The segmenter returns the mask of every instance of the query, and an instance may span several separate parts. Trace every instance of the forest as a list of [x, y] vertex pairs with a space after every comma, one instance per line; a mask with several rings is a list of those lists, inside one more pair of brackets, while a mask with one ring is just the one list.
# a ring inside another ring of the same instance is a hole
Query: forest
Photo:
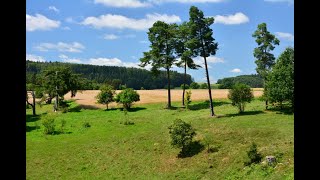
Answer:
[[[101, 84], [105, 83], [112, 84], [119, 89], [121, 89], [121, 85], [135, 89], [163, 89], [167, 84], [167, 79], [165, 71], [160, 71], [158, 76], [155, 77], [150, 71], [143, 69], [122, 67], [112, 66], [101, 66], [85, 64], [64, 63], [60, 62], [35, 62], [27, 60], [26, 63], [26, 84], [31, 83], [33, 76], [39, 75], [41, 71], [51, 66], [61, 66], [70, 67], [73, 72], [77, 74], [81, 74], [85, 83], [81, 83], [84, 85], [81, 90], [98, 90]], [[184, 75], [175, 71], [171, 71], [171, 86], [175, 87], [179, 87], [183, 82]], [[188, 73], [186, 76], [186, 84], [193, 82], [192, 78]]]
[[257, 74], [253, 74], [251, 75], [241, 75], [234, 77], [227, 77], [222, 79], [218, 79], [217, 82], [219, 89], [231, 89], [233, 85], [234, 85], [237, 83], [242, 83], [247, 85], [251, 87], [252, 88], [263, 88], [263, 79]]

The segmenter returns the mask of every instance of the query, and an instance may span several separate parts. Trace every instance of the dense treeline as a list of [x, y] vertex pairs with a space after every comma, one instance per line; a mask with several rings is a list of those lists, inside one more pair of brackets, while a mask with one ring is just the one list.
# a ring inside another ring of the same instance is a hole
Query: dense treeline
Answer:
[[[123, 85], [130, 88], [137, 89], [141, 89], [143, 86], [143, 89], [160, 89], [164, 88], [167, 83], [166, 75], [164, 71], [160, 71], [160, 75], [156, 77], [152, 76], [151, 72], [145, 69], [131, 68], [111, 66], [102, 66], [83, 64], [79, 64], [56, 62], [35, 62], [26, 60], [26, 77], [27, 83], [30, 82], [34, 74], [38, 74], [44, 69], [50, 66], [66, 66], [71, 68], [74, 73], [81, 74], [84, 79], [85, 83], [83, 85], [82, 90], [95, 89], [99, 89], [99, 86], [103, 83], [107, 83], [113, 85], [118, 89]], [[183, 83], [184, 75], [179, 73], [175, 71], [171, 71], [171, 84], [176, 87], [178, 87]], [[187, 74], [186, 79], [186, 83], [189, 84], [193, 82], [191, 76]]]
[[217, 80], [217, 84], [219, 84], [219, 89], [230, 89], [237, 83], [242, 83], [247, 85], [251, 87], [252, 88], [262, 88], [263, 86], [263, 80], [259, 75], [254, 74], [250, 75], [242, 75], [234, 77], [229, 77]]

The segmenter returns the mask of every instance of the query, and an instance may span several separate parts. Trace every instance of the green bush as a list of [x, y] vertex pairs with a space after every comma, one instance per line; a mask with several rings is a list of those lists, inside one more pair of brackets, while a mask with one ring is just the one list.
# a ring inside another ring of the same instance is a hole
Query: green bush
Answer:
[[168, 127], [169, 129], [169, 133], [171, 137], [171, 144], [172, 146], [177, 148], [181, 148], [181, 151], [184, 152], [188, 149], [187, 148], [191, 143], [193, 138], [196, 134], [195, 129], [189, 124], [185, 122], [180, 119], [176, 119], [173, 124]]
[[126, 110], [131, 108], [133, 102], [140, 101], [140, 97], [138, 93], [136, 92], [138, 91], [136, 91], [131, 88], [127, 88], [123, 90], [115, 97], [115, 102], [120, 103], [122, 104], [124, 109], [126, 109]]
[[100, 93], [94, 98], [96, 98], [98, 103], [103, 104], [104, 104], [107, 106], [107, 110], [108, 108], [109, 103], [110, 103], [114, 101], [115, 89], [114, 91], [113, 86], [109, 85], [104, 85], [100, 87]]
[[200, 89], [208, 89], [208, 87], [207, 83], [203, 83], [200, 85]]
[[186, 109], [189, 109], [189, 105], [191, 102], [191, 95], [192, 93], [190, 89], [188, 92], [187, 90], [184, 98], [184, 102]]
[[66, 124], [66, 120], [62, 119], [61, 121], [60, 132], [63, 133], [64, 133], [64, 128]]
[[189, 85], [187, 84], [181, 84], [180, 88], [181, 86], [181, 89], [183, 89], [183, 85], [185, 85], [185, 89], [189, 89]]
[[246, 166], [250, 165], [254, 163], [258, 163], [261, 162], [262, 156], [261, 154], [257, 152], [257, 145], [254, 143], [252, 143], [252, 144], [247, 152], [247, 157], [248, 155], [249, 160], [244, 162], [245, 167]]
[[193, 89], [199, 89], [200, 87], [200, 85], [198, 83], [194, 82], [193, 81], [190, 85], [190, 88]]
[[42, 120], [42, 124], [44, 127], [44, 134], [53, 134], [55, 129], [55, 127], [54, 118], [52, 117], [46, 117]]
[[250, 103], [254, 96], [253, 95], [252, 91], [250, 87], [246, 85], [241, 83], [238, 83], [234, 85], [232, 89], [229, 90], [228, 98], [232, 101], [232, 105], [235, 106], [237, 106], [239, 110], [239, 113], [244, 112], [245, 103]]

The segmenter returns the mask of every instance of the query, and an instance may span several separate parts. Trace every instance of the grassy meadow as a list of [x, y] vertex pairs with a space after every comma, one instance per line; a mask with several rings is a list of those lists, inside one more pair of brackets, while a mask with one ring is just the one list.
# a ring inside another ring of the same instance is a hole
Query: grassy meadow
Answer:
[[[67, 113], [54, 113], [51, 105], [37, 106], [37, 116], [33, 118], [31, 109], [26, 109], [26, 173], [27, 179], [153, 179], [285, 179], [293, 179], [294, 173], [294, 115], [283, 111], [273, 110], [264, 111], [264, 101], [255, 100], [247, 105], [243, 114], [238, 114], [237, 108], [232, 106], [229, 100], [224, 99], [218, 100], [214, 99], [214, 111], [219, 117], [209, 117], [210, 113], [207, 102], [201, 101], [192, 102], [189, 111], [182, 108], [180, 102], [174, 102], [172, 110], [164, 109], [165, 103], [134, 105], [132, 110], [126, 114], [119, 108], [107, 110], [101, 109], [84, 109], [73, 101], [69, 101], [70, 106]], [[177, 117], [189, 123], [197, 130], [193, 150], [189, 157], [177, 158], [180, 149], [173, 148], [170, 144], [169, 127]], [[275, 167], [264, 166], [260, 164], [248, 166], [244, 166], [244, 161], [248, 158], [246, 152], [253, 141], [257, 144], [258, 152], [262, 154], [263, 158], [268, 155], [273, 155], [277, 157], [278, 163]], [[41, 121], [49, 117], [55, 118], [56, 132], [52, 135], [44, 135]], [[208, 134], [212, 135], [211, 150], [209, 154], [203, 143], [203, 138]], [[60, 130], [62, 119], [66, 121], [63, 134]], [[132, 121], [134, 125], [124, 125], [125, 120]], [[86, 122], [92, 126], [86, 128], [82, 126]]]

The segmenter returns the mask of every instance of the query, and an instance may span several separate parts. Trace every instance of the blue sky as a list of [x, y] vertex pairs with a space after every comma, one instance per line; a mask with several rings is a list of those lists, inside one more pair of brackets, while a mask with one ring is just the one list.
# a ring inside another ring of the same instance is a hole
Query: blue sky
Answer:
[[[133, 67], [137, 67], [144, 52], [149, 50], [149, 44], [147, 32], [154, 22], [158, 20], [179, 24], [189, 19], [189, 9], [192, 4], [203, 11], [205, 16], [211, 16], [215, 18], [215, 22], [211, 27], [213, 31], [213, 36], [219, 45], [215, 56], [208, 58], [210, 81], [215, 82], [219, 79], [245, 74], [254, 74], [256, 66], [253, 55], [253, 50], [257, 45], [252, 35], [259, 23], [266, 22], [269, 31], [277, 36], [281, 43], [273, 52], [276, 57], [288, 46], [294, 47], [294, 5], [293, 0], [256, 0], [252, 1], [244, 0], [45, 0], [26, 0], [26, 59], [37, 61], [56, 61], [89, 64]], [[205, 82], [205, 71], [203, 67], [198, 70], [187, 70], [196, 82]], [[203, 58], [199, 57], [194, 59], [197, 64], [203, 65]], [[173, 67], [172, 70], [183, 72], [182, 68]]]

